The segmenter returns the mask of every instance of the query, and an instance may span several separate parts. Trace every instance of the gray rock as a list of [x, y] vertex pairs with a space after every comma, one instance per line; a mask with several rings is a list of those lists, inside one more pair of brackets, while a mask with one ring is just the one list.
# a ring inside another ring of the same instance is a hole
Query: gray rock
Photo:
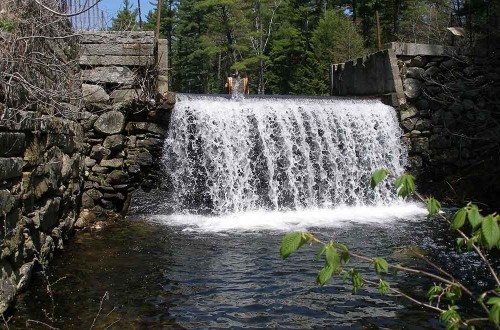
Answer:
[[414, 129], [418, 118], [410, 118], [403, 120], [401, 123], [403, 127], [404, 127], [406, 131], [410, 131]]
[[123, 159], [119, 158], [115, 158], [115, 159], [102, 160], [99, 164], [103, 167], [112, 168], [121, 168], [123, 165]]
[[134, 84], [136, 77], [134, 73], [131, 69], [127, 67], [115, 66], [110, 66], [106, 67], [98, 67], [81, 71], [81, 80], [88, 82], [102, 84], [119, 84], [130, 85]]
[[418, 80], [413, 78], [406, 78], [404, 81], [404, 91], [406, 96], [410, 99], [414, 99], [421, 95], [421, 87], [422, 83]]
[[111, 154], [111, 150], [110, 150], [99, 145], [96, 145], [92, 147], [90, 155], [90, 158], [94, 159], [98, 161], [99, 161], [106, 158]]
[[443, 61], [440, 65], [441, 68], [447, 69], [449, 70], [456, 67], [460, 66], [460, 64], [457, 60], [453, 59], [451, 59], [449, 60]]
[[93, 127], [94, 124], [98, 118], [98, 116], [94, 114], [92, 114], [92, 116], [87, 119], [83, 121], [83, 127], [85, 131], [86, 132], [90, 131]]
[[137, 144], [136, 142], [137, 147], [143, 147], [149, 150], [161, 150], [163, 147], [164, 142], [162, 139], [148, 138], [150, 139], [141, 140], [137, 140]]
[[116, 193], [112, 194], [110, 193], [105, 193], [104, 196], [105, 199], [114, 200], [124, 200], [125, 198], [125, 196], [124, 195], [120, 193]]
[[440, 73], [440, 69], [434, 66], [432, 66], [425, 71], [424, 76], [425, 78], [429, 78], [434, 77], [439, 73]]
[[466, 99], [469, 99], [474, 100], [479, 96], [480, 92], [480, 90], [478, 89], [469, 89], [465, 91], [462, 96]]
[[127, 171], [132, 174], [136, 174], [140, 172], [140, 166], [137, 164], [133, 163], [129, 163], [127, 167]]
[[115, 111], [111, 111], [106, 113], [105, 113], [100, 116], [99, 117], [94, 124], [94, 129], [98, 132], [107, 135], [112, 135], [120, 133], [123, 129], [125, 122], [125, 116], [121, 112]]
[[96, 160], [89, 157], [85, 157], [85, 166], [88, 168], [92, 168], [95, 164], [96, 166]]
[[17, 288], [18, 292], [22, 292], [25, 291], [29, 284], [31, 280], [32, 271], [34, 266], [34, 262], [30, 262], [22, 265], [18, 272], [18, 278]]
[[85, 194], [86, 194], [91, 198], [94, 200], [98, 200], [102, 198], [103, 196], [103, 195], [99, 190], [95, 189], [91, 189], [85, 192]]
[[59, 219], [58, 217], [58, 213], [60, 206], [61, 201], [61, 197], [57, 197], [47, 201], [44, 207], [41, 208], [38, 213], [39, 219], [34, 221], [39, 221], [41, 230], [46, 232], [53, 228], [54, 226], [58, 224]]
[[142, 92], [138, 89], [116, 89], [118, 90], [114, 90], [111, 94], [110, 97], [115, 103], [122, 102], [128, 103], [133, 101], [139, 99], [140, 96]]
[[406, 78], [412, 78], [419, 79], [419, 80], [423, 78], [425, 71], [423, 68], [419, 67], [411, 67], [407, 69]]
[[113, 184], [113, 185], [126, 183], [129, 179], [128, 174], [120, 170], [113, 170], [108, 176], [106, 180], [108, 183]]
[[143, 151], [139, 152], [129, 153], [128, 158], [128, 160], [137, 165], [142, 166], [151, 166], [153, 162], [152, 159], [152, 155], [147, 151]]
[[460, 103], [456, 102], [449, 106], [448, 110], [454, 113], [455, 114], [459, 114], [463, 112], [464, 111], [464, 107], [462, 103]]
[[125, 142], [125, 136], [120, 134], [115, 135], [107, 136], [103, 143], [103, 146], [113, 151], [115, 151], [123, 149]]
[[422, 167], [423, 163], [422, 157], [418, 156], [411, 156], [413, 157], [409, 157], [408, 159], [410, 166], [412, 169], [416, 169]]
[[426, 92], [431, 95], [438, 95], [442, 93], [442, 90], [440, 86], [427, 86], [426, 88]]
[[480, 71], [477, 67], [473, 66], [469, 66], [465, 68], [464, 67], [463, 73], [464, 71], [465, 76], [470, 77], [472, 77], [480, 73]]
[[500, 80], [500, 75], [498, 73], [494, 72], [488, 72], [485, 76], [487, 80], [493, 81], [497, 81]]
[[0, 191], [0, 212], [6, 214], [10, 212], [16, 204], [16, 197], [12, 195], [10, 191], [5, 189], [1, 190]]
[[425, 57], [421, 56], [414, 56], [416, 57], [412, 58], [409, 64], [412, 67], [421, 67], [425, 66], [426, 62], [426, 61]]
[[90, 209], [90, 208], [94, 207], [95, 204], [93, 199], [92, 199], [86, 192], [82, 194], [82, 208], [86, 209]]
[[92, 171], [96, 174], [105, 174], [109, 172], [109, 169], [107, 167], [99, 166], [101, 165], [96, 165], [92, 167]]
[[157, 124], [145, 122], [129, 122], [127, 125], [126, 130], [131, 133], [133, 134], [144, 133], [152, 133], [157, 134], [163, 137], [164, 136], [166, 135], [166, 129]]
[[102, 199], [101, 202], [104, 208], [104, 209], [109, 210], [115, 210], [115, 206], [113, 202], [113, 201], [108, 200], [104, 199]]
[[8, 308], [9, 307], [11, 302], [13, 301], [16, 294], [16, 287], [13, 282], [9, 279], [0, 279], [0, 313], [4, 313]]
[[464, 106], [465, 111], [469, 111], [474, 109], [475, 105], [475, 104], [472, 100], [468, 99], [464, 99], [462, 103], [463, 103], [463, 108]]
[[432, 135], [430, 138], [429, 142], [429, 146], [432, 148], [437, 149], [446, 149], [450, 147], [451, 147], [451, 139], [450, 139], [447, 137], [440, 135]]
[[423, 138], [412, 138], [412, 150], [415, 152], [420, 152], [424, 153], [428, 152], [429, 148], [429, 139], [425, 137], [421, 137]]
[[86, 104], [101, 103], [105, 103], [109, 101], [110, 97], [102, 87], [97, 85], [83, 84], [82, 85], [82, 91], [83, 99]]
[[424, 110], [429, 109], [429, 102], [426, 100], [422, 98], [423, 99], [418, 99], [415, 105], [419, 110]]
[[0, 133], [0, 157], [8, 157], [17, 156], [21, 155], [24, 149], [25, 139], [25, 133], [8, 133]]
[[459, 156], [459, 151], [456, 147], [452, 149], [445, 149], [440, 152], [435, 154], [434, 156], [434, 160], [439, 162], [446, 163], [454, 163], [458, 160]]
[[6, 180], [22, 176], [22, 169], [23, 159], [21, 158], [0, 158], [0, 181]]
[[403, 121], [404, 120], [408, 118], [410, 118], [415, 116], [418, 114], [418, 110], [414, 107], [411, 106], [407, 109], [400, 111], [401, 120]]
[[423, 131], [429, 130], [431, 127], [431, 121], [427, 119], [419, 119], [416, 124], [415, 127], [416, 130]]

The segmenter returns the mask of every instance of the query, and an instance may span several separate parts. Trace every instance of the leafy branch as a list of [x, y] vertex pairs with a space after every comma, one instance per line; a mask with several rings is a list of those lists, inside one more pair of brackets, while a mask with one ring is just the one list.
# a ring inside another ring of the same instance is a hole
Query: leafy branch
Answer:
[[[479, 256], [495, 283], [495, 287], [484, 291], [478, 295], [474, 293], [475, 289], [467, 286], [440, 266], [434, 263], [420, 253], [414, 252], [414, 256], [424, 261], [433, 272], [427, 270], [409, 267], [399, 264], [392, 264], [380, 257], [370, 257], [350, 251], [346, 245], [331, 240], [327, 242], [322, 241], [313, 234], [297, 232], [286, 235], [282, 240], [280, 251], [282, 257], [286, 259], [306, 243], [319, 245], [320, 249], [315, 260], [320, 260], [324, 255], [324, 266], [319, 272], [315, 282], [322, 286], [335, 275], [341, 276], [344, 281], [350, 280], [354, 294], [367, 284], [377, 288], [380, 294], [390, 292], [402, 297], [416, 304], [427, 308], [439, 313], [441, 321], [446, 325], [446, 329], [458, 329], [462, 328], [473, 329], [479, 325], [493, 326], [500, 330], [500, 281], [489, 257], [487, 251], [500, 248], [500, 229], [499, 224], [500, 216], [495, 213], [483, 216], [477, 206], [470, 203], [456, 212], [452, 218], [441, 212], [441, 203], [432, 197], [425, 198], [416, 191], [415, 178], [407, 173], [394, 179], [395, 188], [399, 196], [404, 199], [414, 196], [427, 205], [429, 216], [447, 223], [452, 231], [458, 233], [459, 237], [455, 242], [458, 252], [464, 248], [475, 253]], [[385, 277], [391, 273], [397, 275], [398, 271], [422, 276], [432, 280], [434, 284], [427, 292], [428, 302], [424, 302], [390, 286]], [[482, 310], [481, 317], [464, 317], [460, 312], [457, 302], [466, 296]], [[351, 259], [366, 263], [372, 264], [375, 274], [380, 278], [378, 282], [367, 279], [361, 274], [356, 266], [348, 266]], [[370, 182], [372, 189], [392, 174], [383, 168], [373, 172]]]

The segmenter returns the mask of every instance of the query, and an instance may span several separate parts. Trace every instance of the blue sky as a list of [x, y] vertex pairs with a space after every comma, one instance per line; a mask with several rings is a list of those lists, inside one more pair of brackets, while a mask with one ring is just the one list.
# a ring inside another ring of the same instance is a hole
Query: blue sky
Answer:
[[[99, 4], [99, 8], [109, 15], [109, 17], [114, 17], [116, 13], [119, 9], [123, 7], [123, 0], [102, 0]], [[150, 2], [152, 0], [139, 0], [141, 5], [142, 16], [143, 20], [149, 11], [152, 10], [154, 6]], [[138, 5], [138, 0], [129, 0], [135, 10]]]

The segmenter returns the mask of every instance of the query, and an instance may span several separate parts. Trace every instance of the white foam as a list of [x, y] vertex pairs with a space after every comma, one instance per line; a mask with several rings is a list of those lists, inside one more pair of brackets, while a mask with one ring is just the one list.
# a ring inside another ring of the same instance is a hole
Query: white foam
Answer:
[[385, 168], [395, 175], [403, 174], [406, 157], [406, 151], [400, 140], [402, 134], [394, 109], [376, 100], [281, 98], [230, 100], [213, 96], [181, 96], [173, 111], [169, 133], [165, 141], [164, 160], [167, 175], [172, 188], [173, 205], [178, 213], [189, 208], [194, 211], [203, 206], [220, 215], [262, 209], [280, 210], [310, 208], [314, 209], [328, 207], [332, 205], [357, 205], [390, 204], [397, 200], [394, 188], [387, 182], [382, 183], [374, 190], [369, 187], [370, 174], [376, 169]]
[[388, 206], [367, 206], [353, 207], [341, 206], [330, 209], [307, 209], [285, 212], [260, 210], [229, 214], [218, 216], [205, 216], [189, 214], [178, 214], [153, 216], [148, 219], [152, 222], [172, 226], [181, 227], [185, 231], [191, 231], [203, 233], [236, 232], [251, 232], [272, 231], [279, 232], [306, 231], [311, 228], [336, 228], [354, 224], [368, 224], [384, 226], [403, 219], [406, 221], [419, 220], [428, 213], [424, 206], [418, 204], [401, 202]]

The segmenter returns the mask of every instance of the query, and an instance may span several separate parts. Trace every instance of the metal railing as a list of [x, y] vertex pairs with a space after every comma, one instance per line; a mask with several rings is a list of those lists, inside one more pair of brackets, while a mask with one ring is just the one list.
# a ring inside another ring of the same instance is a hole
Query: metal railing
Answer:
[[106, 18], [104, 11], [100, 10], [99, 5], [99, 0], [66, 0], [66, 12], [71, 13], [76, 13], [85, 9], [89, 9], [84, 11], [80, 14], [70, 17], [70, 20], [74, 30], [79, 31], [102, 31], [107, 29]]

